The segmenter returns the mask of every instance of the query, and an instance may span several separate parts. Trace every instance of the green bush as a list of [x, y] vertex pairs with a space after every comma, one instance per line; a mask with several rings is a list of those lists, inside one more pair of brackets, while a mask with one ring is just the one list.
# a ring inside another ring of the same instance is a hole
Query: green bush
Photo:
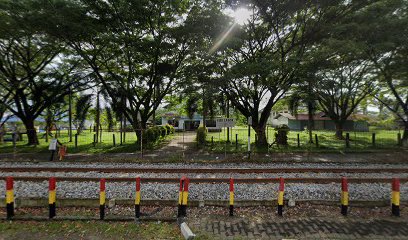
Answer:
[[153, 128], [150, 128], [146, 130], [143, 133], [143, 142], [148, 144], [150, 143], [154, 143], [156, 140], [156, 134]]
[[164, 126], [160, 126], [161, 134], [162, 137], [165, 137], [167, 134], [167, 128]]
[[196, 140], [199, 145], [205, 145], [206, 143], [206, 139], [208, 130], [204, 127], [199, 127], [197, 130]]
[[159, 140], [159, 139], [161, 135], [161, 128], [157, 126], [156, 126], [152, 127], [152, 128], [155, 134], [155, 139], [156, 141]]
[[174, 126], [170, 125], [168, 125], [170, 130], [170, 133], [173, 134], [175, 133], [175, 129]]
[[171, 125], [167, 124], [166, 123], [165, 127], [167, 131], [167, 135], [169, 135], [171, 132]]

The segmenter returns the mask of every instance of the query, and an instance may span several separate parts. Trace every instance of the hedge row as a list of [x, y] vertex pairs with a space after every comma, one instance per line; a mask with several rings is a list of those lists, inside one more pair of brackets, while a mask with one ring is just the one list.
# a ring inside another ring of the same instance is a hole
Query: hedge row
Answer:
[[144, 131], [143, 136], [143, 142], [146, 143], [153, 143], [157, 141], [162, 137], [165, 137], [166, 135], [173, 134], [175, 131], [174, 127], [170, 125], [167, 125], [163, 126], [155, 126], [148, 129]]

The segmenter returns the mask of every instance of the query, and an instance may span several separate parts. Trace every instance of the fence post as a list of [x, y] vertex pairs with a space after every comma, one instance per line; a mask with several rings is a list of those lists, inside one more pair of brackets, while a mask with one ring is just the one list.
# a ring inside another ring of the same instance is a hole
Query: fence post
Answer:
[[115, 148], [116, 145], [115, 134], [112, 134], [113, 140], [113, 145]]
[[235, 137], [235, 147], [237, 151], [238, 148], [238, 134], [236, 134]]
[[376, 143], [376, 133], [372, 133], [372, 146], [375, 147]]
[[298, 132], [297, 137], [297, 146], [300, 147], [300, 135]]
[[350, 148], [350, 137], [349, 133], [346, 133], [346, 148]]
[[100, 180], [100, 220], [103, 220], [105, 216], [105, 205], [106, 199], [105, 188], [106, 190], [105, 179], [103, 178], [101, 179]]
[[397, 142], [398, 146], [402, 146], [401, 133], [398, 133], [397, 136]]
[[319, 135], [315, 134], [315, 141], [316, 147], [319, 147], [318, 136]]
[[78, 134], [75, 134], [75, 148], [79, 147], [78, 146]]
[[268, 144], [269, 142], [269, 126], [267, 126], [266, 134], [267, 142]]
[[96, 142], [96, 134], [94, 134], [93, 141], [93, 145], [95, 148]]
[[211, 147], [215, 146], [214, 145], [214, 137], [212, 135], [211, 140]]
[[102, 143], [102, 128], [100, 128], [100, 131], [99, 142]]

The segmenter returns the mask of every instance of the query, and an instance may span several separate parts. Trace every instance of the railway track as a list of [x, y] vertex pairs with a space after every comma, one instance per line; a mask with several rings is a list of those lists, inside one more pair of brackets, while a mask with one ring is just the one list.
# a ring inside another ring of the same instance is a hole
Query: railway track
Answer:
[[52, 172], [90, 172], [113, 173], [182, 173], [186, 174], [191, 173], [239, 173], [246, 174], [255, 173], [253, 174], [262, 173], [408, 173], [408, 168], [133, 168], [114, 168], [72, 167], [62, 167], [64, 168], [56, 167], [0, 167], [0, 172]]
[[[290, 183], [311, 183], [320, 184], [337, 183], [341, 183], [341, 178], [307, 178], [300, 177], [296, 178], [285, 178], [285, 182]], [[234, 182], [238, 183], [249, 184], [274, 183], [279, 183], [280, 178], [234, 178]], [[144, 177], [140, 179], [142, 183], [179, 183], [180, 178], [150, 177]], [[348, 178], [348, 182], [355, 183], [391, 183], [392, 178]], [[91, 177], [56, 177], [56, 181], [83, 182], [99, 182], [101, 178]], [[229, 183], [230, 178], [189, 178], [191, 183]], [[18, 176], [12, 178], [16, 181], [36, 182], [40, 182], [49, 180], [49, 177], [27, 176]], [[136, 178], [124, 177], [116, 178], [118, 177], [109, 177], [104, 179], [108, 182], [135, 182]], [[399, 178], [400, 182], [404, 183], [408, 182], [408, 178]], [[5, 180], [7, 177], [0, 177], [1, 180]]]

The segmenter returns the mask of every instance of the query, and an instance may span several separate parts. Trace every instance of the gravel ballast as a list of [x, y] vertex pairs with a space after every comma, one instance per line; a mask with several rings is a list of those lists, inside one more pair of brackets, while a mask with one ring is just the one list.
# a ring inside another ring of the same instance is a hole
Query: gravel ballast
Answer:
[[[0, 167], [60, 167], [65, 168], [65, 172], [52, 173], [48, 172], [37, 172], [33, 173], [23, 172], [0, 172], [1, 177], [9, 176], [74, 177], [96, 177], [100, 178], [117, 177], [164, 177], [179, 178], [183, 174], [153, 173], [111, 173], [89, 172], [69, 172], [69, 167], [81, 167], [98, 168], [111, 167], [148, 168], [242, 168], [301, 168], [379, 168], [383, 169], [390, 168], [408, 168], [407, 164], [392, 165], [384, 164], [338, 164], [330, 163], [326, 164], [300, 163], [287, 164], [283, 163], [253, 164], [248, 163], [242, 164], [216, 164], [212, 165], [200, 164], [144, 164], [112, 163], [108, 164], [94, 163], [79, 164], [54, 162], [50, 163], [11, 163], [0, 163]], [[265, 178], [288, 177], [329, 178], [353, 177], [360, 178], [377, 178], [408, 177], [407, 173], [401, 174], [383, 172], [379, 169], [379, 173], [300, 173], [254, 174], [188, 174], [187, 176], [193, 178]], [[339, 183], [319, 184], [286, 183], [285, 188], [285, 198], [299, 200], [336, 200], [340, 199], [341, 187]], [[389, 200], [391, 192], [391, 184], [377, 183], [349, 183], [349, 190], [350, 200]], [[97, 198], [99, 193], [99, 182], [74, 182], [58, 181], [57, 186], [57, 198]], [[265, 200], [277, 199], [278, 184], [273, 183], [269, 184], [235, 184], [235, 199], [250, 200], [250, 199]], [[229, 196], [228, 184], [221, 183], [213, 184], [198, 184], [192, 183], [189, 190], [189, 198], [199, 200], [226, 200]], [[142, 199], [178, 199], [178, 184], [144, 183], [141, 188], [142, 194]], [[48, 182], [29, 182], [15, 181], [14, 188], [16, 197], [48, 197]], [[134, 199], [135, 184], [122, 182], [107, 182], [106, 189], [106, 198]], [[403, 183], [401, 187], [401, 200], [408, 200], [408, 184]], [[1, 179], [0, 186], [0, 196], [5, 196], [5, 182]]]

